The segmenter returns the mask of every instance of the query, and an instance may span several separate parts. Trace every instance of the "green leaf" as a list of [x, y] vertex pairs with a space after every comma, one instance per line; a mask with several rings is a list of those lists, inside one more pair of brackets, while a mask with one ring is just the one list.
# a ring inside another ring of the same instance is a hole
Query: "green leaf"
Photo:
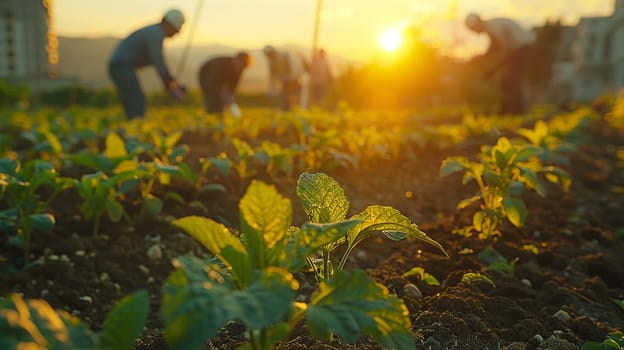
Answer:
[[327, 175], [322, 173], [302, 173], [297, 181], [296, 194], [300, 201], [305, 212], [311, 221], [317, 223], [328, 223], [341, 221], [345, 219], [349, 208], [349, 202], [341, 186], [334, 179]]
[[446, 255], [446, 253], [441, 245], [437, 242], [430, 238], [406, 217], [397, 210], [391, 207], [385, 206], [376, 206], [368, 206], [363, 212], [352, 217], [352, 219], [361, 219], [361, 222], [353, 227], [347, 234], [348, 243], [351, 248], [367, 237], [376, 232], [382, 232], [389, 238], [397, 240], [406, 237], [416, 238], [436, 247]]
[[541, 183], [538, 179], [536, 173], [532, 170], [528, 168], [524, 167], [520, 167], [520, 170], [522, 174], [522, 178], [523, 182], [527, 184], [529, 186], [535, 189], [537, 193], [541, 196], [545, 196], [545, 190], [542, 184]]
[[440, 168], [440, 176], [446, 176], [458, 171], [464, 171], [470, 168], [469, 161], [466, 157], [456, 156], [458, 157], [451, 157], [444, 159]]
[[181, 194], [177, 192], [170, 191], [165, 194], [165, 199], [170, 199], [174, 201], [179, 204], [183, 205], [186, 203], [184, 199]]
[[[243, 231], [246, 237], [250, 235], [259, 235], [258, 239], [261, 241], [266, 248], [270, 248], [285, 238], [286, 233], [291, 225], [292, 219], [292, 209], [290, 200], [280, 195], [277, 191], [274, 186], [268, 185], [261, 181], [254, 180], [248, 188], [246, 193], [239, 203], [241, 219], [251, 230]], [[260, 247], [249, 246], [251, 255], [251, 250], [260, 249]]]
[[120, 136], [113, 132], [108, 134], [106, 140], [106, 144], [104, 154], [107, 158], [125, 157], [127, 154], [124, 141]]
[[420, 280], [424, 282], [429, 285], [435, 286], [439, 286], [440, 282], [432, 275], [425, 271], [425, 269], [421, 267], [415, 267], [402, 274], [402, 277], [407, 277], [412, 276], [414, 275], [419, 276]]
[[546, 179], [552, 183], [558, 184], [562, 187], [564, 191], [568, 191], [570, 187], [572, 182], [570, 177], [568, 173], [564, 170], [558, 167], [553, 166], [545, 167], [543, 171]]
[[507, 262], [507, 259], [492, 247], [488, 247], [483, 250], [477, 254], [477, 258], [484, 262], [488, 264], [492, 264], [500, 261]]
[[142, 290], [125, 297], [114, 306], [107, 316], [103, 324], [103, 329], [100, 335], [104, 346], [113, 349], [127, 349], [131, 348], [135, 341], [141, 334], [149, 312], [149, 298], [146, 290]]
[[542, 148], [541, 147], [533, 146], [525, 146], [517, 152], [516, 159], [517, 162], [525, 162], [531, 158], [537, 156], [543, 152]]
[[245, 283], [249, 280], [251, 271], [250, 261], [245, 248], [239, 239], [232, 234], [225, 226], [216, 222], [211, 219], [195, 216], [188, 216], [172, 222], [173, 225], [183, 230], [198, 241], [221, 260], [225, 264], [232, 270], [232, 274], [236, 280]]
[[487, 270], [490, 271], [497, 271], [510, 276], [514, 276], [515, 270], [515, 265], [519, 259], [520, 258], [514, 258], [511, 262], [503, 261], [498, 261], [493, 263], [488, 266], [487, 265]]
[[282, 320], [291, 310], [297, 284], [292, 275], [279, 268], [269, 268], [255, 276], [248, 288], [241, 290], [236, 289], [227, 278], [227, 272], [196, 258], [182, 258], [175, 261], [178, 268], [168, 277], [163, 289], [162, 316], [165, 322], [165, 334], [171, 349], [200, 349], [206, 339], [214, 337], [228, 320], [241, 320], [249, 330], [260, 330], [271, 326]]
[[322, 339], [329, 339], [331, 334], [335, 334], [347, 343], [355, 343], [363, 333], [370, 336], [383, 346], [392, 349], [415, 349], [413, 337], [409, 331], [411, 327], [407, 309], [401, 300], [389, 294], [387, 288], [380, 284], [375, 282], [362, 271], [358, 270], [347, 272], [339, 270], [330, 281], [322, 282], [317, 292], [313, 295], [306, 314], [307, 325], [312, 335]]
[[161, 213], [163, 206], [162, 200], [150, 194], [146, 195], [148, 196], [143, 197], [143, 208], [145, 208], [146, 212], [152, 215], [157, 215]]
[[210, 193], [219, 192], [223, 193], [227, 193], [227, 189], [224, 185], [216, 183], [210, 183], [202, 186], [199, 191], [199, 194]]
[[228, 175], [231, 167], [231, 163], [229, 159], [225, 156], [226, 157], [212, 157], [208, 159], [209, 164], [213, 165], [218, 169], [220, 173], [224, 175]]
[[481, 281], [489, 283], [492, 287], [496, 287], [494, 283], [488, 276], [478, 273], [465, 273], [462, 277], [461, 282], [469, 284], [471, 284], [475, 282], [481, 282]]
[[31, 221], [32, 229], [37, 231], [41, 231], [48, 232], [53, 230], [55, 223], [55, 219], [53, 215], [47, 213], [43, 214], [36, 214], [28, 215]]
[[111, 221], [115, 222], [119, 222], [121, 219], [124, 212], [124, 208], [123, 208], [122, 204], [114, 200], [106, 200], [106, 209], [109, 217]]
[[16, 160], [8, 158], [9, 157], [2, 157], [4, 158], [0, 158], [0, 173], [2, 173], [10, 175], [15, 175], [17, 171], [18, 166], [18, 162]]
[[93, 154], [85, 152], [77, 154], [67, 156], [70, 161], [79, 165], [84, 166], [93, 170], [102, 171], [108, 174], [112, 173], [116, 165], [117, 164], [113, 165], [113, 162], [108, 157], [98, 154]]
[[508, 219], [514, 226], [519, 227], [523, 226], [527, 216], [526, 205], [522, 199], [518, 198], [509, 197], [505, 197], [502, 202], [504, 210]]
[[468, 198], [461, 201], [460, 202], [457, 206], [457, 209], [460, 210], [465, 208], [478, 201], [483, 197], [479, 196], [474, 196], [469, 198]]
[[509, 160], [504, 153], [494, 148], [493, 152], [496, 166], [500, 169], [505, 169], [508, 165]]
[[62, 145], [57, 136], [50, 132], [47, 131], [43, 133], [46, 139], [49, 143], [51, 147], [54, 154], [59, 155], [63, 154], [63, 152]]
[[178, 142], [183, 135], [183, 131], [180, 130], [169, 135], [165, 138], [164, 146], [168, 151], [168, 149], [172, 149]]

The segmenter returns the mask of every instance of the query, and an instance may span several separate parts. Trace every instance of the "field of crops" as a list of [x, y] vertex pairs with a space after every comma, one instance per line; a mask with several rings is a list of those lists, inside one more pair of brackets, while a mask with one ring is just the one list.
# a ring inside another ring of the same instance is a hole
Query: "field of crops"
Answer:
[[523, 116], [485, 116], [458, 109], [386, 112], [301, 110], [285, 113], [262, 109], [243, 110], [242, 118], [207, 116], [192, 108], [166, 107], [153, 110], [145, 119], [125, 121], [118, 109], [0, 111], [0, 349], [382, 349], [623, 349], [624, 341], [624, 99], [601, 104], [564, 111], [543, 107]]

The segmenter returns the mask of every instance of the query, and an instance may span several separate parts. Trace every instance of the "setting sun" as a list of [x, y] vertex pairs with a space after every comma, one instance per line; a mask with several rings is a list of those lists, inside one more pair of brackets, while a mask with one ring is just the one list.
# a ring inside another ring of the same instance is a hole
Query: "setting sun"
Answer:
[[400, 46], [402, 42], [402, 35], [400, 31], [396, 29], [387, 29], [380, 37], [380, 44], [382, 48], [386, 51], [391, 52], [397, 50]]

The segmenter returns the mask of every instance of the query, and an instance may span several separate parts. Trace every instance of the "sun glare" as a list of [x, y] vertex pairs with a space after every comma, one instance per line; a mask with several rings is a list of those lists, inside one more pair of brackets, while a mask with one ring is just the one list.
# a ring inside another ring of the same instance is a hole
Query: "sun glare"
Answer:
[[402, 36], [400, 31], [396, 29], [388, 29], [381, 34], [380, 39], [380, 44], [382, 48], [386, 51], [391, 52], [396, 51], [400, 47], [402, 40]]

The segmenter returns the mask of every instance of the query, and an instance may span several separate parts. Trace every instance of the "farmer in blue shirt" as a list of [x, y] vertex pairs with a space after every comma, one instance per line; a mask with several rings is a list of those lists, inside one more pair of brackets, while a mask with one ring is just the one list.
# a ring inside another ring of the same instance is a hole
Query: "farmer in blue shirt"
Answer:
[[173, 9], [165, 13], [161, 22], [138, 29], [120, 42], [109, 61], [109, 74], [117, 89], [126, 115], [128, 119], [144, 116], [146, 109], [146, 98], [141, 88], [136, 72], [139, 69], [149, 65], [154, 65], [167, 90], [177, 99], [183, 98], [185, 92], [170, 73], [165, 63], [162, 51], [163, 39], [177, 35], [185, 21], [184, 15], [179, 10]]

